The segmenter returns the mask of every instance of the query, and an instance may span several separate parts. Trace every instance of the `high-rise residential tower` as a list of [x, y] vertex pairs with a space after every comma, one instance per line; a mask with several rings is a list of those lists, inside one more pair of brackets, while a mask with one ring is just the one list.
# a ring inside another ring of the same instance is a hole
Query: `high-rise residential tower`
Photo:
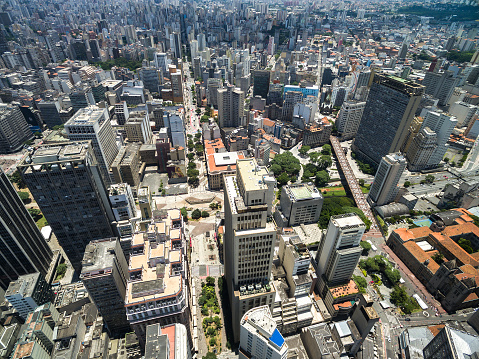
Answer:
[[358, 129], [362, 116], [366, 103], [364, 102], [359, 102], [345, 101], [342, 105], [336, 123], [336, 125], [341, 136], [341, 140], [348, 140], [354, 138]]
[[352, 148], [362, 160], [377, 166], [383, 157], [389, 153], [398, 152], [406, 138], [410, 126], [421, 99], [424, 91], [424, 87], [413, 82], [393, 76], [381, 74], [376, 74], [373, 81], [362, 117]]
[[22, 147], [25, 141], [32, 139], [34, 136], [18, 106], [2, 103], [0, 106], [0, 154], [12, 153], [19, 151]]
[[23, 204], [16, 191], [4, 172], [0, 168], [0, 281], [0, 287], [6, 289], [11, 281], [16, 280], [19, 276], [30, 273], [39, 272], [46, 276], [52, 257], [52, 252], [35, 223]]
[[424, 127], [415, 137], [412, 142], [406, 155], [408, 163], [408, 169], [411, 171], [418, 171], [426, 169], [431, 156], [434, 152], [437, 146], [437, 134], [428, 127]]
[[81, 141], [39, 146], [33, 153], [22, 160], [18, 168], [24, 180], [70, 261], [75, 270], [80, 270], [85, 247], [91, 240], [114, 236], [110, 224], [114, 217], [108, 201], [108, 195], [100, 174], [99, 167], [90, 141]]
[[368, 197], [368, 201], [374, 203], [379, 206], [392, 202], [399, 191], [398, 184], [401, 176], [406, 166], [406, 159], [399, 153], [393, 153], [387, 155], [382, 158], [372, 184]]
[[231, 305], [233, 309], [232, 322], [235, 342], [239, 341], [240, 327], [240, 320], [248, 310], [261, 305], [268, 305], [272, 311], [275, 294], [275, 288], [270, 280], [272, 262], [276, 237], [276, 229], [273, 223], [267, 220], [271, 213], [274, 196], [275, 179], [269, 176], [267, 169], [258, 166], [255, 159], [237, 160], [236, 169], [236, 175], [224, 176], [225, 200], [225, 225], [224, 248], [225, 277], [227, 282]]
[[119, 151], [116, 141], [115, 135], [109, 119], [108, 109], [104, 108], [100, 108], [96, 106], [89, 106], [89, 107], [78, 110], [72, 118], [65, 123], [65, 130], [69, 139], [75, 141], [91, 140], [91, 144], [105, 184], [108, 185], [113, 182], [109, 173], [109, 169]]
[[86, 247], [82, 263], [82, 269], [80, 277], [94, 303], [102, 316], [111, 334], [115, 335], [127, 333], [130, 329], [126, 315], [126, 311], [124, 306], [127, 282], [128, 278], [128, 265], [118, 239], [114, 238], [108, 238], [104, 239], [91, 241]]
[[218, 112], [218, 119], [220, 128], [229, 127], [239, 127], [243, 125], [244, 109], [244, 92], [240, 90], [235, 88], [231, 85], [227, 85], [226, 87], [217, 90]]
[[321, 242], [316, 256], [317, 266], [317, 274], [320, 282], [325, 283], [330, 287], [348, 282], [351, 278], [354, 270], [359, 260], [362, 249], [359, 244], [366, 229], [365, 224], [357, 214], [349, 213], [331, 217], [325, 238]]

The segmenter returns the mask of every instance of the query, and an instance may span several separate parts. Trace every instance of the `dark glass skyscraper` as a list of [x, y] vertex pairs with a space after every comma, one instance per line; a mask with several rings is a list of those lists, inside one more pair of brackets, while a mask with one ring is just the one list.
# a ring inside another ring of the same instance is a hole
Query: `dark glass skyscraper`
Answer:
[[6, 289], [11, 281], [16, 280], [19, 276], [30, 273], [39, 272], [46, 276], [52, 257], [52, 252], [35, 223], [20, 199], [15, 189], [3, 171], [0, 168], [0, 287]]
[[253, 96], [260, 96], [265, 99], [267, 98], [268, 93], [269, 89], [270, 77], [270, 71], [266, 70], [255, 70], [253, 73]]
[[81, 263], [86, 245], [92, 240], [113, 236], [112, 228], [110, 224], [113, 219], [113, 214], [109, 204], [107, 194], [90, 141], [82, 141], [40, 146], [33, 154], [22, 161], [18, 167], [26, 183], [70, 261], [75, 270], [80, 271]]
[[423, 94], [424, 90], [424, 86], [397, 77], [381, 74], [376, 74], [373, 81], [357, 133], [352, 148], [357, 154], [360, 159], [376, 166], [378, 165], [382, 157], [389, 153], [398, 152], [407, 135], [409, 127], [413, 119]]

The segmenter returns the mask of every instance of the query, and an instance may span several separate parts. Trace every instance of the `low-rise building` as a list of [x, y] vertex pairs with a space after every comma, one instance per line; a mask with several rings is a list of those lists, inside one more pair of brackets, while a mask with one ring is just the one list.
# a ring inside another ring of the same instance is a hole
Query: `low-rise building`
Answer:
[[219, 190], [223, 188], [223, 175], [236, 174], [236, 160], [245, 158], [243, 154], [238, 152], [227, 152], [223, 143], [220, 138], [213, 140], [205, 140], [204, 144], [205, 146], [205, 151], [207, 159], [207, 169], [209, 188], [211, 190]]

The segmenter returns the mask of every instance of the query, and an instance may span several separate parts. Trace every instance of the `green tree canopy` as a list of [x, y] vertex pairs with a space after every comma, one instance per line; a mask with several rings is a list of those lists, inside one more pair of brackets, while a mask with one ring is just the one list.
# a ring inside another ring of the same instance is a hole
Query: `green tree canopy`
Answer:
[[280, 174], [277, 179], [278, 185], [281, 186], [286, 185], [289, 181], [290, 178], [286, 172], [284, 172]]
[[192, 212], [191, 217], [193, 219], [199, 219], [201, 216], [201, 211], [198, 209], [196, 209]]
[[299, 152], [301, 156], [305, 156], [307, 153], [311, 148], [310, 146], [303, 146], [299, 149], [298, 153]]
[[[301, 166], [299, 159], [294, 156], [291, 152], [287, 151], [283, 153], [276, 155], [271, 162], [273, 172], [276, 176], [284, 172], [290, 177], [295, 176], [300, 172]], [[273, 167], [275, 165], [279, 165], [282, 169], [277, 173], [274, 169], [278, 167]]]
[[328, 182], [330, 178], [328, 173], [326, 171], [322, 170], [316, 173], [315, 181], [315, 185], [318, 187], [324, 187]]

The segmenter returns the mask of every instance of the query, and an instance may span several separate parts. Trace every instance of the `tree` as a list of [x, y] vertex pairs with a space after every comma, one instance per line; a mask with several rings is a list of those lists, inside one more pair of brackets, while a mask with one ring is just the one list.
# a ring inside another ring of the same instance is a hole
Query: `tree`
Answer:
[[372, 247], [370, 243], [366, 241], [361, 241], [360, 244], [361, 248], [362, 246], [363, 252], [363, 253], [367, 254], [371, 249]]
[[187, 172], [187, 176], [190, 177], [198, 177], [199, 173], [200, 172], [196, 169], [188, 169]]
[[436, 178], [432, 175], [427, 175], [425, 178], [426, 183], [433, 183], [435, 179]]
[[316, 163], [318, 160], [320, 156], [320, 153], [318, 152], [310, 152], [309, 155], [310, 160], [312, 163]]
[[217, 359], [217, 358], [216, 354], [212, 352], [208, 352], [205, 356], [202, 357], [202, 359]]
[[444, 262], [444, 257], [442, 253], [438, 252], [436, 253], [432, 256], [431, 255], [431, 259], [433, 259], [436, 263], [440, 265], [441, 264]]
[[203, 123], [208, 123], [209, 121], [209, 116], [205, 115], [203, 115], [202, 117], [201, 115], [200, 122]]
[[300, 155], [304, 157], [311, 148], [310, 146], [303, 146], [298, 150], [300, 151], [298, 151]]
[[216, 286], [215, 285], [215, 278], [210, 276], [209, 275], [206, 279], [206, 285], [212, 287]]
[[326, 171], [322, 170], [316, 173], [315, 182], [316, 187], [324, 187], [328, 182], [330, 178], [329, 175]]
[[199, 219], [201, 216], [201, 211], [198, 209], [196, 209], [192, 212], [191, 217], [193, 219]]
[[326, 144], [322, 147], [321, 152], [321, 153], [325, 155], [329, 155], [331, 154], [331, 150], [332, 150], [331, 146], [327, 144]]
[[459, 246], [467, 252], [467, 253], [471, 254], [475, 251], [473, 249], [470, 241], [464, 238], [460, 238], [458, 241]]
[[[209, 342], [210, 346], [215, 346], [216, 344], [216, 339], [214, 338], [210, 338]], [[210, 327], [209, 329], [208, 327], [208, 332], [210, 332], [210, 328], [211, 329], [214, 329]], [[215, 330], [213, 330], [213, 334], [212, 335], [216, 334], [214, 332], [214, 331]]]
[[384, 274], [393, 285], [399, 283], [399, 282], [401, 278], [400, 272], [396, 269], [393, 269], [392, 267], [388, 267], [384, 270]]
[[205, 218], [209, 217], [209, 213], [206, 211], [202, 211], [201, 213], [201, 217], [204, 218]]
[[28, 211], [32, 217], [35, 222], [42, 218], [42, 214], [40, 210], [35, 208], [29, 208]]
[[65, 274], [67, 269], [67, 265], [64, 263], [62, 263], [57, 266], [57, 276], [63, 276]]
[[331, 156], [327, 155], [322, 155], [319, 160], [319, 165], [318, 163], [319, 168], [324, 169], [322, 170], [326, 169], [332, 165], [332, 160]]
[[408, 296], [406, 292], [403, 288], [399, 286], [395, 286], [392, 291], [390, 297], [391, 302], [396, 306], [400, 306], [408, 300]]
[[445, 163], [448, 163], [449, 162], [449, 158], [447, 157], [446, 157], [443, 159]]
[[18, 188], [21, 189], [25, 188], [26, 186], [20, 173], [17, 169], [11, 176], [9, 176], [10, 181], [16, 184], [17, 184]]
[[200, 109], [196, 109], [196, 114], [199, 115], [201, 114], [201, 110]]
[[182, 207], [180, 210], [182, 217], [183, 215], [183, 220], [186, 221], [188, 220], [188, 216], [186, 215], [188, 215], [187, 210], [185, 207]]
[[[301, 165], [299, 159], [294, 156], [290, 151], [286, 151], [282, 153], [275, 156], [271, 162], [272, 168], [273, 173], [277, 176], [284, 172], [289, 176], [298, 175], [301, 169]], [[273, 165], [277, 165], [281, 167], [280, 171], [274, 170], [278, 168]]]
[[19, 191], [17, 192], [20, 198], [24, 204], [30, 203], [31, 201], [30, 196], [28, 192]]
[[286, 172], [284, 172], [280, 174], [277, 179], [278, 185], [281, 186], [286, 185], [289, 181], [290, 178]]
[[191, 177], [189, 177], [188, 180], [188, 184], [189, 184], [194, 187], [197, 187], [199, 184], [199, 178], [195, 176]]
[[192, 153], [188, 153], [188, 159], [189, 161], [193, 161], [195, 157], [196, 156]]
[[364, 186], [365, 182], [364, 179], [359, 179], [359, 181], [358, 181], [360, 186], [362, 186], [360, 187]]
[[281, 173], [282, 169], [280, 165], [276, 164], [272, 164], [271, 168], [270, 168], [272, 172], [276, 175], [279, 175]]
[[407, 188], [411, 186], [411, 182], [409, 181], [405, 181], [404, 183], [404, 187]]

